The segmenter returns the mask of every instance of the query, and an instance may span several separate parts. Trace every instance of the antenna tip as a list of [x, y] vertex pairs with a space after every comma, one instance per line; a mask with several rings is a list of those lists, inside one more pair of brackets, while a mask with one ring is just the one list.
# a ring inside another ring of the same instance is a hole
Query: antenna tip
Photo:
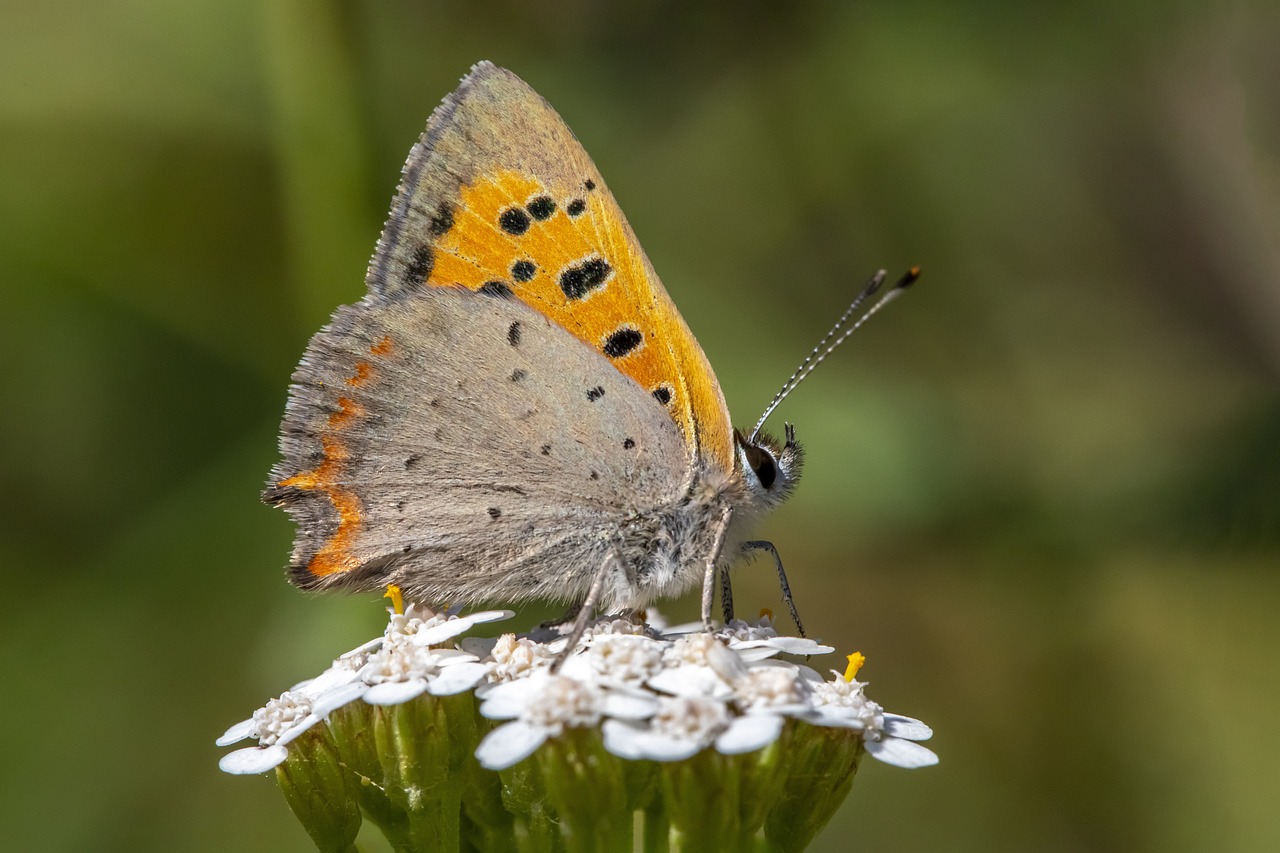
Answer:
[[921, 275], [921, 267], [918, 265], [914, 265], [899, 279], [895, 285], [895, 289], [904, 289], [912, 285]]
[[854, 305], [861, 301], [875, 294], [879, 289], [885, 280], [887, 272], [882, 269], [873, 274], [867, 282], [863, 290], [855, 301]]

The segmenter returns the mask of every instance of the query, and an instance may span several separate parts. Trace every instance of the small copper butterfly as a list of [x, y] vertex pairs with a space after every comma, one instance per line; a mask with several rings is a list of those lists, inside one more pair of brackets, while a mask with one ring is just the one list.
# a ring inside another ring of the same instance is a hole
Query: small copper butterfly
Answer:
[[592, 161], [555, 111], [516, 75], [483, 61], [436, 110], [410, 156], [366, 279], [368, 292], [359, 303], [338, 308], [330, 324], [313, 337], [293, 377], [280, 442], [283, 459], [273, 468], [263, 500], [288, 510], [298, 524], [289, 577], [302, 588], [368, 590], [394, 584], [415, 600], [452, 604], [539, 599], [580, 603], [579, 627], [594, 608], [632, 609], [702, 584], [702, 617], [708, 625], [717, 577], [721, 580], [726, 617], [732, 615], [726, 567], [747, 550], [774, 548], [747, 538], [751, 524], [786, 498], [799, 478], [802, 454], [790, 424], [783, 440], [735, 431], [712, 367], [656, 275]]

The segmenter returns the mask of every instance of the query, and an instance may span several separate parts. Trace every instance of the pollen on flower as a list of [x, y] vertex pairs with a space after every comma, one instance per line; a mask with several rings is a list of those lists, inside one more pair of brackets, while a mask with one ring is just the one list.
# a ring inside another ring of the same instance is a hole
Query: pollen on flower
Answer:
[[846, 682], [852, 682], [859, 671], [865, 663], [865, 657], [859, 652], [855, 651], [847, 656], [848, 665], [843, 676]]
[[597, 725], [601, 716], [601, 698], [599, 689], [593, 685], [568, 677], [555, 675], [550, 677], [539, 696], [528, 704], [522, 717], [526, 721], [547, 731], [553, 736], [559, 735], [564, 729]]
[[265, 706], [255, 711], [252, 718], [255, 724], [255, 734], [261, 746], [269, 746], [275, 744], [280, 737], [303, 721], [310, 715], [312, 708], [312, 700], [301, 693], [286, 691], [280, 697], [269, 700]]
[[517, 638], [512, 632], [500, 636], [491, 651], [492, 663], [491, 680], [500, 682], [513, 680], [527, 676], [536, 670], [550, 665], [555, 657], [546, 644], [535, 642], [526, 637]]
[[663, 656], [662, 645], [648, 638], [624, 635], [606, 635], [598, 638], [592, 643], [587, 654], [588, 661], [596, 675], [611, 681], [639, 684], [655, 674], [662, 664]]
[[654, 733], [700, 743], [709, 743], [713, 737], [725, 728], [729, 721], [729, 712], [723, 703], [709, 698], [693, 697], [672, 697], [660, 699], [658, 709], [652, 723]]
[[803, 701], [795, 672], [788, 668], [767, 667], [751, 669], [735, 683], [735, 695], [740, 705], [744, 710], [768, 708], [793, 705]]
[[383, 597], [390, 599], [395, 613], [400, 614], [404, 614], [404, 604], [402, 591], [398, 585], [394, 584], [388, 584]]
[[711, 647], [721, 645], [713, 635], [703, 633], [680, 636], [674, 643], [667, 648], [664, 657], [668, 664], [674, 665], [683, 664], [706, 664], [709, 651]]

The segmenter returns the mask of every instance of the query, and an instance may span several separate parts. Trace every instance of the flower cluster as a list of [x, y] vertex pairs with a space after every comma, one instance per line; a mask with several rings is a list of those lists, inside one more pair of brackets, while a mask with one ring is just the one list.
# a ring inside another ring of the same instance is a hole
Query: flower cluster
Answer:
[[256, 774], [273, 770], [290, 806], [321, 850], [349, 850], [365, 817], [377, 825], [396, 849], [618, 849], [687, 850], [800, 849], [824, 826], [849, 790], [863, 754], [907, 769], [937, 763], [937, 755], [919, 743], [933, 734], [921, 721], [884, 712], [855, 677], [862, 655], [850, 655], [850, 668], [827, 681], [811, 667], [781, 655], [808, 657], [834, 651], [812, 640], [777, 635], [767, 617], [752, 625], [738, 620], [711, 634], [698, 625], [665, 627], [651, 611], [649, 624], [621, 618], [598, 619], [571, 650], [558, 630], [487, 638], [462, 636], [479, 624], [511, 617], [509, 610], [460, 615], [396, 606], [382, 636], [337, 658], [320, 676], [294, 686], [218, 738], [218, 745], [257, 741], [223, 756], [219, 766], [230, 774]]
[[923, 722], [887, 712], [864, 695], [865, 684], [835, 671], [830, 682], [806, 665], [777, 660], [779, 654], [807, 656], [835, 651], [810, 639], [779, 636], [766, 615], [755, 625], [737, 620], [715, 634], [703, 633], [699, 624], [662, 630], [628, 620], [605, 618], [593, 624], [557, 672], [552, 666], [563, 651], [563, 638], [540, 640], [507, 633], [495, 640], [466, 638], [456, 647], [441, 648], [479, 624], [511, 617], [511, 611], [488, 611], [461, 616], [453, 611], [437, 614], [415, 604], [402, 613], [392, 612], [383, 636], [341, 656], [319, 677], [300, 683], [232, 727], [216, 743], [224, 746], [253, 737], [259, 744], [224, 755], [219, 766], [228, 773], [266, 773], [285, 759], [287, 745], [342, 705], [359, 700], [375, 705], [395, 705], [423, 695], [444, 696], [475, 690], [483, 717], [506, 722], [489, 732], [475, 752], [482, 766], [497, 770], [514, 765], [569, 728], [600, 727], [607, 750], [622, 758], [677, 762], [710, 747], [725, 755], [756, 751], [777, 739], [787, 719], [859, 731], [868, 754], [886, 763], [912, 768], [936, 764], [936, 754], [917, 743], [933, 734]]

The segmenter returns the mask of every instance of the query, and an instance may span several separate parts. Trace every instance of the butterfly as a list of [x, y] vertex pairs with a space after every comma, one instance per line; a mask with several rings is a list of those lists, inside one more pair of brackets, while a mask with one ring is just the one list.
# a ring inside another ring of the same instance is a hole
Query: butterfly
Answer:
[[790, 606], [785, 577], [773, 545], [748, 538], [751, 524], [790, 495], [800, 475], [803, 453], [789, 424], [781, 441], [760, 431], [736, 432], [711, 365], [665, 290], [591, 159], [556, 112], [515, 74], [482, 61], [435, 111], [412, 151], [366, 278], [367, 293], [358, 303], [342, 307], [309, 344], [292, 380], [280, 441], [282, 460], [273, 468], [263, 499], [290, 512], [297, 525], [289, 578], [304, 589], [374, 590], [394, 584], [413, 600], [453, 604], [540, 599], [576, 603], [581, 621], [594, 609], [633, 610], [702, 585], [702, 621], [709, 626], [717, 578], [727, 620], [733, 616], [727, 566], [753, 548], [773, 553]]

